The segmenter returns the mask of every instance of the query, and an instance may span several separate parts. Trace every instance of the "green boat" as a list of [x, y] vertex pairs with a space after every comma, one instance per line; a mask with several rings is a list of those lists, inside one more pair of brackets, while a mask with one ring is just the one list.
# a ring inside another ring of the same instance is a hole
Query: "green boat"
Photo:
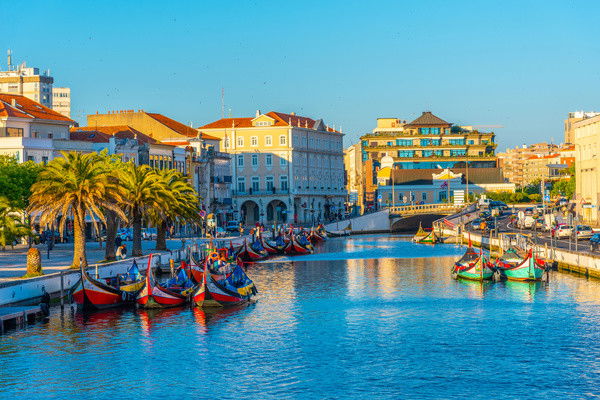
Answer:
[[427, 232], [423, 229], [421, 223], [419, 223], [419, 228], [415, 235], [413, 236], [412, 241], [414, 242], [418, 242], [422, 239], [427, 236]]
[[507, 252], [508, 256], [507, 258], [501, 257], [496, 262], [496, 267], [505, 278], [509, 280], [520, 281], [537, 281], [541, 280], [546, 269], [544, 261], [533, 256], [533, 252], [531, 249], [525, 258], [517, 259], [512, 255]]
[[476, 281], [492, 280], [494, 271], [489, 261], [482, 252], [476, 252], [472, 247], [468, 247], [465, 253], [454, 265], [452, 269], [452, 276], [456, 279], [461, 278]]

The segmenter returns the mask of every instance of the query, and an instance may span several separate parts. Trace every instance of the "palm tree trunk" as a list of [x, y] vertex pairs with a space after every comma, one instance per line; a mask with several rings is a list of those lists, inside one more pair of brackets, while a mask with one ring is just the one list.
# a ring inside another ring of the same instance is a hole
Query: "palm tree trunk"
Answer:
[[166, 242], [166, 238], [167, 224], [165, 221], [161, 221], [157, 228], [156, 246], [156, 250], [167, 250]]
[[132, 223], [133, 231], [133, 243], [132, 256], [136, 257], [137, 256], [142, 256], [142, 241], [141, 234], [142, 216], [138, 208], [134, 206], [133, 213]]
[[74, 207], [74, 250], [73, 259], [71, 267], [75, 269], [79, 268], [80, 259], [84, 266], [88, 265], [87, 261], [86, 252], [85, 229], [85, 214], [81, 207]]
[[114, 261], [116, 258], [115, 240], [116, 238], [118, 222], [117, 218], [117, 214], [110, 210], [106, 210], [105, 214], [106, 220], [106, 237], [105, 260], [108, 261]]

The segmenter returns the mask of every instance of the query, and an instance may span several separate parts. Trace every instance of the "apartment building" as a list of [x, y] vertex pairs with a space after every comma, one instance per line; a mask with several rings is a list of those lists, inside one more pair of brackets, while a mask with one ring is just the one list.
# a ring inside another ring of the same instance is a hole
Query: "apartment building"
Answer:
[[361, 158], [361, 144], [358, 143], [348, 147], [344, 151], [344, 160], [345, 174], [346, 190], [348, 194], [347, 205], [349, 208], [358, 207], [362, 213], [363, 209], [364, 199], [363, 166]]
[[223, 118], [198, 128], [200, 132], [222, 139], [223, 150], [233, 156], [232, 166], [234, 189], [234, 206], [240, 220], [246, 224], [280, 222], [312, 224], [328, 220], [343, 212], [345, 199], [342, 133], [326, 125], [323, 121], [301, 116], [272, 111], [264, 114], [257, 110], [255, 117]]
[[573, 124], [576, 159], [575, 164], [577, 211], [587, 222], [596, 223], [600, 222], [598, 211], [600, 204], [600, 157], [598, 156], [600, 148], [600, 115], [583, 119]]
[[70, 88], [64, 87], [52, 87], [52, 109], [70, 118], [71, 114], [71, 92]]
[[600, 114], [600, 113], [596, 112], [577, 111], [573, 112], [569, 112], [567, 118], [564, 122], [564, 143], [571, 144], [575, 143], [574, 130], [574, 124], [585, 119], [594, 117]]

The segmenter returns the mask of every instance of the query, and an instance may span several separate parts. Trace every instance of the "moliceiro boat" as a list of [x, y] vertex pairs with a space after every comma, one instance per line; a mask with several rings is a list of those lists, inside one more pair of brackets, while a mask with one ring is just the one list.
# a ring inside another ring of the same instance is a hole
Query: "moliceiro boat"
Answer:
[[282, 254], [286, 243], [281, 235], [276, 236], [274, 240], [270, 241], [266, 240], [261, 233], [258, 239], [265, 250], [270, 254]]
[[85, 310], [96, 310], [120, 306], [127, 304], [133, 304], [137, 294], [142, 288], [144, 284], [144, 279], [140, 272], [135, 259], [126, 273], [111, 277], [101, 279], [97, 277], [92, 277], [83, 265], [80, 267], [81, 277], [79, 281], [75, 286], [72, 293], [73, 298], [77, 305]]
[[162, 284], [157, 281], [151, 266], [151, 258], [150, 256], [145, 285], [138, 295], [137, 300], [138, 305], [144, 308], [159, 308], [179, 306], [186, 304], [190, 295], [195, 291], [195, 286], [193, 282], [189, 277], [185, 269], [179, 268], [175, 277]]
[[289, 236], [289, 241], [284, 249], [284, 252], [289, 255], [295, 255], [310, 254], [313, 252], [313, 248], [306, 236], [302, 233], [295, 235], [292, 229], [290, 229]]
[[509, 249], [503, 256], [496, 260], [496, 269], [500, 272], [502, 277], [509, 280], [520, 281], [537, 281], [541, 280], [546, 269], [545, 263], [543, 260], [536, 258], [533, 254], [533, 250], [530, 249], [525, 258], [519, 257], [514, 249]]
[[263, 246], [260, 240], [255, 239], [249, 246], [245, 238], [244, 241], [237, 255], [242, 261], [250, 262], [262, 260], [268, 256], [267, 252]]
[[421, 243], [434, 244], [439, 242], [440, 240], [433, 229], [429, 230], [429, 231], [422, 228], [421, 224], [420, 222], [419, 227], [419, 228], [416, 234], [413, 236], [412, 241], [416, 243]]
[[314, 245], [315, 244], [323, 242], [325, 239], [326, 238], [320, 235], [317, 230], [313, 229], [312, 228], [307, 238], [310, 243]]
[[460, 278], [478, 281], [491, 280], [493, 276], [494, 272], [490, 262], [481, 251], [477, 252], [470, 246], [469, 246], [464, 254], [454, 265], [452, 269], [452, 275], [455, 279]]
[[202, 281], [193, 294], [193, 300], [194, 304], [200, 307], [224, 307], [242, 304], [250, 300], [257, 292], [254, 282], [248, 277], [239, 264], [230, 260], [225, 260], [216, 253], [208, 257], [204, 267], [204, 272]]

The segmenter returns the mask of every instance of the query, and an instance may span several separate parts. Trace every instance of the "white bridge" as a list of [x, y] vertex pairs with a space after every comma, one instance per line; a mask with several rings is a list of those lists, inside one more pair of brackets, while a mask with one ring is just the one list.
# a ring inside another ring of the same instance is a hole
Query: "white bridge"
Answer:
[[464, 209], [466, 205], [455, 205], [451, 203], [442, 203], [438, 204], [408, 205], [401, 206], [388, 207], [381, 210], [346, 220], [334, 222], [324, 225], [327, 231], [340, 233], [343, 232], [350, 233], [387, 232], [398, 229], [398, 224], [405, 220], [409, 226], [414, 225], [414, 229], [418, 228], [419, 221], [423, 220], [425, 225], [429, 225], [433, 221], [444, 215], [449, 215], [457, 213]]

